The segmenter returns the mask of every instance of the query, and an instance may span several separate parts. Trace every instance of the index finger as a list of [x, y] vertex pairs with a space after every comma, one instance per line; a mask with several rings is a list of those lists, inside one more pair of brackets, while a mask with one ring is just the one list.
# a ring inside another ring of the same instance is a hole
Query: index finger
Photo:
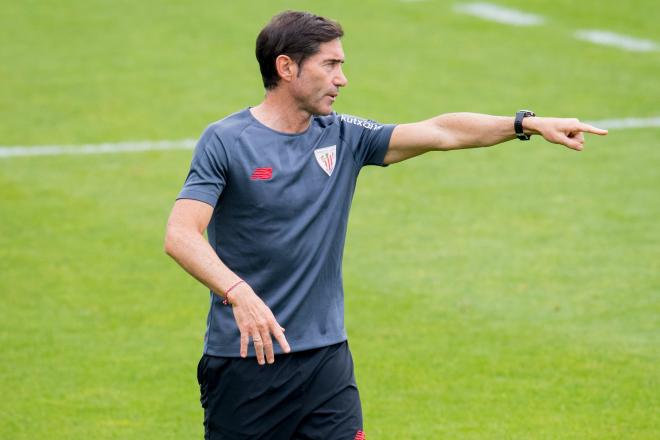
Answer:
[[608, 130], [598, 128], [584, 123], [580, 123], [579, 127], [580, 131], [585, 132], [591, 133], [599, 135], [606, 135], [608, 134]]
[[285, 337], [281, 327], [276, 323], [271, 330], [273, 335], [285, 353], [289, 353], [291, 350], [289, 345]]

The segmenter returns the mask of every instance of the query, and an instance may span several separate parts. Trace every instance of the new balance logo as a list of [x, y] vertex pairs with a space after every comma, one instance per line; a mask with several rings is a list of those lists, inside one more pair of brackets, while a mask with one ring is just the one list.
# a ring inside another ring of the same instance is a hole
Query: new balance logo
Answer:
[[251, 180], [270, 180], [272, 177], [272, 167], [265, 167], [263, 168], [256, 168], [253, 172], [251, 176], [250, 175]]

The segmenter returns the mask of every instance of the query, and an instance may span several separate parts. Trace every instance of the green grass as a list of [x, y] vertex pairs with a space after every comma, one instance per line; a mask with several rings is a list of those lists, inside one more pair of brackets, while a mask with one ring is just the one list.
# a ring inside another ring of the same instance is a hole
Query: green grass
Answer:
[[[370, 439], [444, 438], [487, 439], [654, 439], [660, 435], [660, 181], [660, 143], [657, 129], [613, 130], [607, 138], [588, 137], [586, 150], [579, 154], [535, 139], [528, 143], [511, 142], [496, 148], [426, 155], [385, 169], [363, 170], [351, 215], [344, 266], [348, 328]], [[259, 101], [262, 92], [252, 48], [257, 32], [273, 13], [286, 8], [312, 9], [342, 21], [349, 82], [335, 109], [389, 122], [414, 120], [453, 110], [507, 114], [526, 106], [543, 115], [576, 116], [585, 119], [658, 116], [660, 52], [636, 54], [574, 40], [570, 33], [579, 28], [607, 29], [660, 42], [658, 2], [499, 1], [498, 3], [547, 16], [548, 24], [534, 28], [514, 28], [454, 14], [451, 2], [137, 2], [5, 2], [0, 19], [0, 145], [33, 145], [195, 137], [211, 121]], [[189, 150], [131, 154], [0, 159], [0, 439], [165, 439], [202, 438], [202, 420], [194, 369], [201, 351], [208, 297], [203, 289], [162, 253], [165, 220], [188, 169]]]

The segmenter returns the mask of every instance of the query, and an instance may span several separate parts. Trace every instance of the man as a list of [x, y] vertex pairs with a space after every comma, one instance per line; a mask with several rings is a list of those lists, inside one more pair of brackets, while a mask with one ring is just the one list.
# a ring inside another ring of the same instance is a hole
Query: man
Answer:
[[[186, 270], [212, 291], [203, 356], [197, 370], [207, 439], [364, 439], [361, 408], [344, 326], [341, 265], [348, 213], [358, 174], [363, 165], [389, 165], [430, 151], [490, 146], [516, 138], [528, 139], [530, 134], [539, 134], [549, 141], [580, 151], [584, 142], [583, 131], [603, 135], [607, 132], [572, 119], [542, 118], [523, 110], [514, 118], [465, 113], [448, 114], [412, 124], [386, 125], [332, 112], [332, 105], [347, 80], [342, 71], [344, 56], [341, 43], [343, 32], [338, 23], [308, 13], [288, 11], [274, 17], [258, 36], [256, 53], [267, 95], [259, 105], [238, 112], [209, 126], [199, 140], [186, 182], [174, 206], [167, 227], [165, 250]], [[202, 236], [208, 229], [208, 243]]]

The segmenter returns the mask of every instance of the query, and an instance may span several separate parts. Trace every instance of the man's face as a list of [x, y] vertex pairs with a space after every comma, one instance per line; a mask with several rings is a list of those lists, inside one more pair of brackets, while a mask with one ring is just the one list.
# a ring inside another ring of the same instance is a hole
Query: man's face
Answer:
[[344, 54], [340, 39], [320, 44], [318, 52], [302, 62], [302, 66], [298, 66], [299, 70], [297, 77], [290, 83], [292, 96], [298, 101], [300, 108], [311, 114], [320, 115], [329, 115], [332, 111], [332, 106], [339, 92], [339, 88], [345, 86], [348, 82], [342, 71], [342, 65], [344, 61]]

